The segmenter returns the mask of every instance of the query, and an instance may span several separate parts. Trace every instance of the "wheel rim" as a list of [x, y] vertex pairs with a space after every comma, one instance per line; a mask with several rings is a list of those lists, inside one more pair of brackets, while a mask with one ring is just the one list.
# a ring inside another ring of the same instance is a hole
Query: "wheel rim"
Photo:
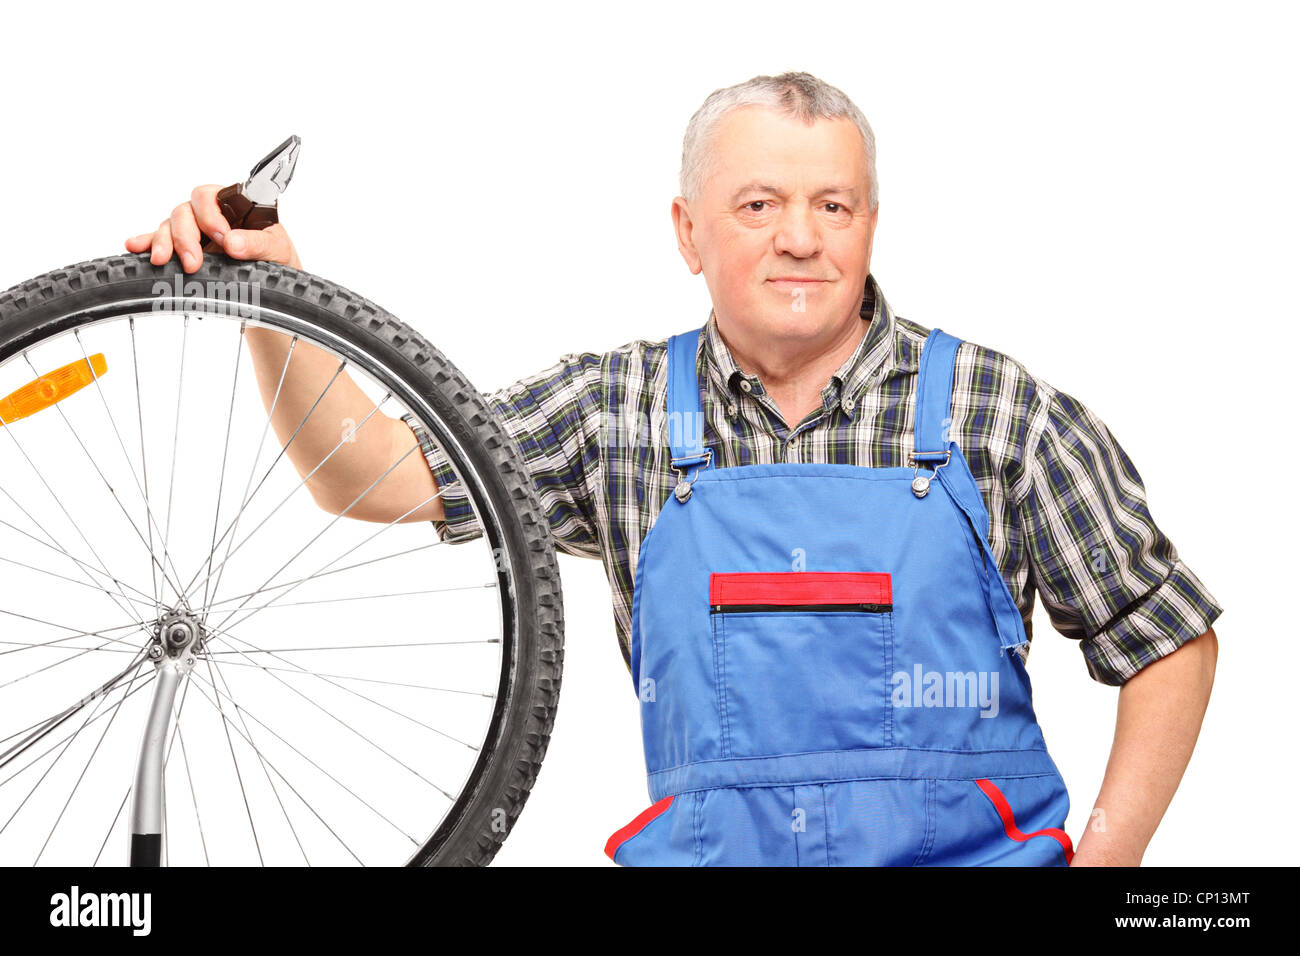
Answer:
[[[483, 774], [513, 675], [512, 565], [500, 542], [501, 517], [479, 489], [468, 460], [415, 383], [398, 376], [371, 352], [302, 316], [246, 305], [234, 316], [226, 303], [185, 300], [185, 313], [160, 314], [156, 297], [70, 314], [0, 357], [0, 391], [97, 354], [114, 355], [112, 370], [65, 400], [0, 428], [0, 571], [7, 579], [0, 612], [0, 862], [77, 863], [124, 862], [142, 788], [135, 780], [149, 708], [173, 677], [160, 808], [165, 822], [164, 857], [168, 863], [398, 863], [421, 855], [451, 827]], [[243, 340], [247, 328], [271, 328], [333, 355], [386, 415], [410, 411], [447, 448], [486, 535], [449, 553], [427, 522], [375, 525], [317, 510], [268, 424]], [[170, 648], [166, 637], [186, 628], [192, 637]]]

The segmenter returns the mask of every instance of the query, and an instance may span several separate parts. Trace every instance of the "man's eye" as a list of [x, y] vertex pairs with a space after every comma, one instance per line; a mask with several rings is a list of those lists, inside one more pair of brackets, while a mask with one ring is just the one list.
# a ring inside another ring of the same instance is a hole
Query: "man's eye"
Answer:
[[757, 201], [752, 201], [746, 204], [746, 208], [750, 211], [755, 212], [762, 212], [762, 207], [766, 205], [768, 201], [762, 200], [755, 200]]
[[827, 210], [832, 213], [837, 213], [843, 210], [843, 206], [837, 203], [831, 202], [826, 205]]

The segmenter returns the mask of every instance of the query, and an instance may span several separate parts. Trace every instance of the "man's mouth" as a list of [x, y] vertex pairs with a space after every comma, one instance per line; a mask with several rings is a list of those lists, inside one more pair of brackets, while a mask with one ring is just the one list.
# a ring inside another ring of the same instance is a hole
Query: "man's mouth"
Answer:
[[765, 280], [769, 283], [780, 288], [790, 288], [809, 287], [829, 281], [824, 279], [800, 277], [778, 277]]

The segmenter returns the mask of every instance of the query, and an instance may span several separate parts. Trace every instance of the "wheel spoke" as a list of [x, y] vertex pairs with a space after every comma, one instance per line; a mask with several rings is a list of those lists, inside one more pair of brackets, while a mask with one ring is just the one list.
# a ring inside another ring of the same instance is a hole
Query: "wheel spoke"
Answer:
[[20, 734], [32, 731], [29, 735], [17, 744], [13, 745], [0, 754], [0, 768], [4, 767], [20, 754], [84, 708], [92, 701], [101, 700], [119, 686], [122, 680], [137, 662], [133, 662], [116, 675], [66, 709], [32, 725], [26, 729], [10, 735], [3, 740], [7, 741]]
[[[106, 685], [92, 699], [96, 699], [96, 705], [89, 715], [65, 741], [62, 749], [34, 784], [6, 822], [0, 826], [0, 835], [4, 832], [13, 821], [67, 752], [75, 740], [80, 734], [95, 718], [107, 697], [111, 685]], [[13, 757], [24, 752], [29, 745], [42, 738], [48, 730], [45, 730], [29, 739], [30, 743], [26, 741], [16, 749], [12, 748], [2, 756], [4, 760], [0, 760], [0, 766], [6, 765]], [[74, 714], [83, 709], [89, 699], [84, 700], [67, 711], [57, 721], [49, 726], [49, 730], [60, 725]], [[113, 716], [116, 716], [117, 708], [114, 708]], [[118, 701], [119, 708], [123, 701]], [[119, 679], [115, 678], [112, 684]], [[138, 672], [138, 666], [134, 669]], [[127, 695], [123, 695], [123, 700]]]
[[[293, 496], [297, 491], [306, 486], [308, 482], [322, 466], [331, 459], [336, 452], [345, 445], [348, 439], [345, 438], [340, 440], [328, 454], [305, 476], [301, 479], [298, 483], [271, 511], [242, 541], [231, 550], [229, 550], [216, 570], [218, 577], [235, 552], [236, 553], [263, 527], [267, 524], [270, 520]], [[376, 414], [383, 403], [390, 396], [386, 395], [371, 410], [357, 427], [357, 431], [375, 414]], [[342, 512], [333, 519], [325, 530], [336, 522], [339, 518], [344, 516], [360, 499], [359, 498], [353, 502]], [[387, 475], [393, 469], [390, 468], [366, 490], [366, 493]], [[403, 459], [413, 451], [416, 450], [416, 446], [412, 446], [405, 455], [402, 456]], [[215, 585], [212, 590], [214, 595], [216, 591]], [[311, 541], [303, 548], [310, 546]], [[400, 463], [401, 459], [393, 466]], [[238, 520], [238, 514], [235, 519]], [[240, 509], [242, 514], [243, 508]], [[233, 535], [231, 539], [233, 542]]]
[[[19, 776], [62, 743], [70, 738], [72, 733], [52, 743], [50, 747], [35, 756], [26, 764], [12, 773], [7, 777], [0, 781], [0, 788]], [[130, 690], [125, 696], [130, 697], [137, 693], [152, 682], [154, 678], [152, 674], [144, 683]], [[0, 767], [6, 766], [12, 758], [0, 761]], [[101, 719], [104, 715], [100, 713], [87, 723]]]
[[[44, 853], [67, 809], [84, 779], [85, 775], [126, 699], [129, 694], [124, 694], [121, 700], [115, 705], [111, 714], [83, 767], [75, 783], [49, 832], [33, 864], [37, 864]], [[127, 685], [129, 691], [130, 685], [134, 683], [144, 662], [143, 657], [135, 669], [130, 681]]]
[[[257, 853], [260, 865], [265, 865], [257, 832], [243, 779], [230, 735], [230, 724], [221, 706], [220, 696], [217, 697], [216, 705], [222, 719], [222, 724], [239, 787], [244, 804]], [[206, 663], [211, 673], [211, 664], [210, 660]]]
[[[177, 390], [176, 413], [171, 464], [171, 471], [165, 527], [163, 533], [163, 550], [166, 555], [171, 523], [175, 485], [175, 476], [178, 453], [186, 353], [190, 318], [188, 312], [184, 317], [183, 324], [180, 363], [177, 380]], [[179, 599], [188, 609], [187, 596], [178, 589]]]
[[[309, 671], [290, 659], [283, 656], [279, 651], [262, 649], [262, 652], [291, 665], [297, 670], [307, 673], [314, 677], [351, 695], [367, 701], [384, 710], [476, 752], [478, 749], [474, 745], [386, 705], [355, 690], [336, 683], [327, 677], [319, 673]], [[228, 631], [218, 631], [217, 633], [231, 641], [235, 641], [253, 648], [252, 644]], [[450, 798], [450, 794], [431, 781], [424, 780]], [[301, 692], [294, 688], [282, 679], [277, 677], [280, 682], [301, 695]], [[268, 670], [262, 665], [254, 661], [249, 661], [255, 666], [262, 670]], [[324, 708], [320, 707], [334, 719], [339, 720], [336, 716]], [[236, 653], [243, 653], [236, 648]], [[274, 674], [268, 671], [274, 678]]]
[[[261, 610], [273, 607], [282, 608], [338, 603], [433, 594], [457, 591], [494, 589], [497, 582], [489, 582], [485, 584], [457, 586], [375, 594], [360, 595], [271, 604], [249, 607], [241, 604], [239, 609], [252, 610]], [[255, 597], [261, 590], [252, 592]]]
[[[334, 712], [272, 672], [265, 671], [274, 679], [336, 722], [449, 799], [454, 800], [451, 794], [434, 782], [429, 780], [408, 764], [339, 718]], [[473, 745], [365, 696], [359, 692], [317, 674], [311, 674], [315, 678], [348, 694], [369, 702], [392, 714], [407, 720], [472, 750], [478, 750]], [[273, 657], [304, 671], [296, 663], [274, 651], [264, 651]], [[223, 636], [243, 644], [249, 643], [226, 631]], [[259, 669], [266, 670], [261, 665], [254, 661], [249, 661]]]
[[[61, 500], [45, 480], [18, 440], [13, 425], [3, 426], [3, 431], [7, 433], [32, 470], [86, 545], [99, 565], [100, 572], [112, 582], [123, 600], [128, 600], [122, 589], [123, 585], [116, 576], [111, 573], [74, 519], [68, 513]], [[10, 495], [1, 486], [0, 489], [49, 540], [55, 549], [66, 556], [85, 572], [83, 563], [71, 555], [66, 548]], [[106, 589], [102, 589], [104, 594], [121, 610], [125, 612], [128, 618], [132, 618], [129, 608], [120, 603], [114, 595]], [[6, 521], [5, 525], [21, 531]]]
[[[20, 645], [12, 651], [0, 651], [0, 656], [16, 653], [29, 649], [54, 647], [58, 649], [96, 650], [105, 649], [107, 645], [100, 645], [92, 648], [70, 647], [61, 646], [62, 642], [81, 637], [106, 637], [109, 643], [120, 643], [127, 646], [122, 649], [113, 649], [137, 654], [140, 648], [121, 638], [108, 638], [106, 632], [129, 629], [138, 626], [141, 622], [135, 622], [95, 631], [78, 630], [68, 625], [62, 625], [16, 612], [0, 609], [0, 613], [61, 629], [69, 630], [74, 632], [63, 637], [41, 642], [0, 641], [4, 645]], [[0, 684], [1, 689], [7, 684]]]
[[[351, 788], [347, 786], [322, 767], [309, 756], [286, 740], [253, 713], [245, 711], [251, 719], [304, 760], [370, 811], [376, 816], [414, 845], [418, 846], [419, 842], [415, 837], [404, 831], [393, 821], [358, 794]], [[303, 800], [304, 805], [311, 809], [324, 826], [347, 848], [347, 846], [333, 829], [316, 812], [308, 801]], [[301, 796], [288, 780], [272, 765], [273, 769], [293, 792], [302, 800]], [[212, 686], [200, 676], [199, 680]], [[220, 691], [213, 687], [214, 692], [219, 695]], [[360, 858], [353, 853], [354, 857], [361, 863]], [[229, 720], [223, 713], [223, 719]], [[203, 693], [201, 687], [199, 692]], [[349, 847], [347, 851], [352, 852]]]
[[106, 848], [113, 831], [130, 795], [131, 789], [132, 788], [128, 787], [119, 806], [118, 810], [109, 826], [108, 831], [91, 866], [97, 866], [105, 848]]
[[[214, 515], [212, 537], [209, 554], [215, 551], [217, 530], [219, 521], [230, 442], [233, 423], [239, 371], [243, 353], [246, 333], [246, 322], [241, 322], [240, 331], [240, 339], [236, 346], [236, 358], [234, 372], [232, 376], [231, 396], [229, 409], [227, 417], [225, 437]], [[206, 607], [209, 601], [208, 578], [205, 578], [204, 595], [200, 606]], [[211, 574], [210, 556], [207, 560], [209, 579]], [[254, 460], [253, 471], [257, 467]], [[268, 425], [271, 419], [268, 415]]]
[[[221, 676], [222, 683], [226, 689], [226, 695], [232, 702], [244, 731], [243, 735], [258, 757], [268, 784], [276, 798], [290, 831], [304, 858], [304, 862], [310, 864], [307, 855], [278, 790], [273, 781], [267, 768], [268, 762], [261, 749], [254, 743], [252, 733], [245, 720], [243, 708], [236, 703], [230, 687], [221, 668], [216, 668], [215, 673]], [[210, 677], [214, 672], [209, 658], [207, 665]], [[210, 682], [214, 689], [216, 682]]]
[[[0, 556], [0, 562], [8, 563], [26, 570], [63, 580], [81, 587], [89, 588], [96, 591], [103, 590], [96, 585], [69, 577], [32, 564], [27, 564]], [[123, 595], [127, 600], [137, 604], [154, 604], [154, 602], [143, 598], [134, 598]]]
[[[230, 617], [242, 610], [249, 600], [254, 596], [260, 593], [286, 568], [300, 555], [326, 532], [337, 523], [338, 518], [342, 517], [345, 513], [369, 492], [369, 488], [342, 512], [320, 532], [274, 573], [253, 591], [244, 603], [231, 610], [212, 630], [218, 630], [225, 626]], [[367, 544], [379, 535], [398, 524], [406, 517], [441, 495], [441, 489], [393, 520], [382, 526], [367, 538], [324, 565], [302, 580], [302, 582], [314, 579], [318, 575], [360, 548]], [[293, 585], [268, 603], [277, 603], [300, 585]], [[254, 610], [239, 620], [236, 624], [241, 624], [259, 612]], [[389, 472], [385, 472], [378, 480], [369, 487], [373, 488]]]
[[[74, 556], [55, 543], [45, 542], [4, 519], [0, 519], [0, 525], [7, 527], [40, 545], [68, 558], [88, 575], [96, 574], [108, 577], [119, 589], [124, 588], [140, 595], [147, 602], [157, 605], [157, 600], [148, 596], [143, 591], [92, 566], [87, 562]], [[90, 580], [88, 585], [112, 599], [114, 595], [102, 586]], [[142, 603], [139, 599], [127, 598], [124, 591], [121, 596], [136, 603]], [[48, 537], [49, 533], [33, 520], [34, 524]], [[7, 559], [11, 563], [20, 563]], [[0, 493], [4, 489], [0, 487]], [[51, 542], [55, 541], [51, 536]]]
[[[205, 562], [207, 569], [204, 583], [205, 593], [204, 606], [208, 601], [208, 581], [213, 575], [212, 560], [222, 540], [230, 535], [221, 566], [229, 556], [240, 518], [264, 482], [330, 389], [343, 370], [345, 362], [341, 363], [327, 384], [275, 458], [255, 489], [251, 486], [282, 393], [283, 387], [298, 339], [296, 334], [290, 342], [277, 384], [274, 396], [266, 417], [246, 483], [239, 508], [232, 522], [219, 540], [214, 538]], [[187, 593], [194, 583], [193, 578], [187, 586]], [[216, 583], [219, 587], [221, 574], [218, 573]]]
[[[78, 651], [70, 657], [55, 661], [21, 676], [7, 681], [0, 685], [0, 689], [10, 687], [36, 675], [50, 670], [56, 667], [63, 666], [87, 653], [99, 651], [106, 649], [106, 644], [98, 647], [84, 648], [71, 648]], [[55, 647], [56, 650], [66, 650], [70, 648]], [[140, 649], [138, 647], [134, 649], [135, 653], [139, 653]], [[72, 636], [82, 636], [78, 634]], [[30, 648], [20, 648], [20, 650]]]
[[284, 582], [216, 601], [206, 605], [209, 609], [217, 606], [259, 594], [266, 590], [271, 590], [298, 584], [384, 561], [437, 547], [444, 542], [438, 541], [408, 549], [404, 551], [379, 557], [317, 574], [311, 577]]
[[[142, 410], [140, 406], [138, 365], [135, 361], [134, 320], [132, 316], [132, 351], [135, 370], [136, 393], [141, 443], [142, 469], [144, 473], [144, 483], [137, 474], [116, 420], [109, 405], [101, 382], [90, 361], [89, 353], [81, 339], [79, 330], [74, 330], [74, 335], [92, 375], [99, 397], [137, 490], [140, 494], [145, 508], [147, 539], [140, 535], [151, 555], [151, 572], [155, 588], [155, 610], [158, 615], [162, 614], [161, 593], [156, 572], [162, 570], [166, 579], [166, 572], [158, 561], [154, 549], [153, 533], [159, 527], [148, 496], [147, 467], [144, 457]], [[163, 555], [179, 579], [179, 574], [163, 541]], [[179, 590], [175, 582], [171, 582], [174, 589]]]
[[[204, 856], [205, 865], [211, 865], [206, 839], [198, 807], [197, 792], [194, 785], [183, 734], [180, 729], [178, 711], [176, 729], [176, 736], [180, 743], [182, 758], [187, 780], [191, 794], [196, 823]], [[169, 761], [171, 751], [169, 746], [168, 757]], [[186, 681], [186, 692], [190, 682]]]
[[[139, 366], [135, 327], [135, 316], [131, 315], [129, 321], [135, 392], [137, 408], [138, 430], [140, 439], [141, 465], [143, 480], [143, 493], [147, 508], [150, 501], [143, 418], [143, 406], [140, 391]], [[157, 576], [157, 567], [151, 561], [151, 573], [154, 589], [154, 598], [157, 614], [161, 617], [162, 613], [161, 596], [161, 589]], [[154, 525], [151, 521], [148, 528], [150, 552], [153, 553], [153, 531]]]
[[223, 661], [221, 666], [257, 667], [261, 670], [328, 678], [339, 680], [351, 680], [388, 686], [416, 689], [437, 692], [492, 698], [494, 694], [478, 691], [472, 691], [412, 683], [321, 672], [300, 668], [283, 668], [240, 661]]
[[[61, 404], [55, 404], [54, 407], [77, 444], [106, 488], [140, 541], [150, 553], [151, 561], [156, 564], [166, 580], [179, 592], [179, 588], [176, 582], [168, 578], [166, 568], [162, 565], [147, 539], [136, 524], [112, 485], [102, 471], [64, 410]], [[22, 355], [38, 379], [40, 374], [25, 351]], [[163, 550], [164, 559], [170, 561], [164, 540]]]
[[483, 638], [485, 639], [423, 642], [389, 642], [355, 645], [336, 645], [278, 648], [273, 651], [252, 649], [246, 651], [236, 650], [227, 650], [207, 651], [211, 656], [237, 654], [299, 652], [321, 651], [389, 649], [426, 648], [448, 646], [477, 645], [497, 645], [501, 643], [500, 638]]
[[184, 590], [187, 595], [193, 592], [195, 583], [204, 572], [204, 564], [208, 569], [208, 577], [212, 574], [211, 560], [222, 543], [226, 542], [226, 554], [223, 559], [222, 566], [229, 555], [239, 522], [243, 514], [295, 439], [345, 368], [347, 361], [341, 363], [298, 424], [251, 492], [248, 490], [260, 460], [262, 447], [268, 434], [297, 339], [296, 335], [290, 345], [273, 402], [268, 411], [261, 439], [259, 443], [241, 504], [234, 517], [220, 536]]

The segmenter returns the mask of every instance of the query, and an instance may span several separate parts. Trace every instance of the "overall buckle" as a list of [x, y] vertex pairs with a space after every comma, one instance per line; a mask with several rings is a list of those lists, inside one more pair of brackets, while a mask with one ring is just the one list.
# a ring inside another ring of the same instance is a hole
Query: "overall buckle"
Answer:
[[[928, 494], [930, 482], [937, 471], [949, 463], [951, 459], [951, 448], [941, 452], [915, 452], [907, 457], [908, 464], [914, 465], [914, 476], [911, 483], [912, 492], [918, 499], [923, 498]], [[923, 456], [928, 460], [941, 454], [944, 456], [942, 461], [934, 466], [929, 475], [920, 475], [919, 470], [921, 462], [918, 456]]]
[[698, 465], [700, 469], [710, 466], [711, 461], [712, 449], [706, 448], [702, 454], [681, 458], [671, 459], [670, 465], [677, 475], [679, 480], [674, 489], [674, 494], [679, 502], [684, 503], [688, 500], [692, 492], [692, 486], [698, 474], [698, 469], [688, 482], [686, 472], [694, 465]]

